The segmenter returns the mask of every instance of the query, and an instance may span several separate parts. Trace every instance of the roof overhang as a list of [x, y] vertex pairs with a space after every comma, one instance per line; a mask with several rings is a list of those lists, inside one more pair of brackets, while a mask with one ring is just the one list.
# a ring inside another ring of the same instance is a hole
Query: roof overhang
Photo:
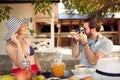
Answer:
[[[68, 20], [72, 19], [70, 20], [75, 19], [73, 20], [81, 19], [85, 19], [89, 16], [87, 14], [85, 15], [73, 14], [75, 15], [63, 14], [59, 14], [59, 18], [57, 19], [62, 20]], [[116, 19], [120, 19], [120, 13], [114, 13], [114, 17], [112, 18]], [[112, 17], [113, 14], [112, 13], [107, 15], [103, 18], [108, 18], [108, 19]]]

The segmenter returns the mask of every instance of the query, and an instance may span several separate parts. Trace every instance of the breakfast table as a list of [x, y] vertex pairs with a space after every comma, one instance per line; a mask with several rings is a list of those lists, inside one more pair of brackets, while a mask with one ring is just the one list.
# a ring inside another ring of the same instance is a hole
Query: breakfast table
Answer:
[[[79, 80], [84, 80], [82, 79], [89, 76], [94, 78], [94, 80], [120, 80], [120, 77], [118, 77], [108, 76], [97, 73], [95, 68], [88, 68], [87, 70], [81, 73], [81, 72], [74, 70], [76, 69], [72, 70], [65, 70], [64, 72], [64, 76], [58, 77], [54, 76], [52, 72], [44, 72], [37, 75], [43, 74], [41, 75], [44, 75], [47, 79], [45, 80], [70, 80], [68, 79], [72, 76], [74, 76], [78, 77]], [[1, 78], [1, 74], [0, 76]]]
[[88, 68], [88, 70], [82, 73], [78, 72], [75, 72], [75, 70], [67, 70], [64, 72], [64, 76], [60, 77], [56, 77], [52, 75], [52, 73], [48, 76], [47, 80], [69, 80], [69, 77], [72, 76], [76, 76], [80, 79], [79, 80], [84, 78], [85, 77], [90, 76], [94, 78], [94, 80], [120, 80], [120, 77], [116, 77], [110, 76], [102, 75], [98, 73], [97, 73], [95, 68]]

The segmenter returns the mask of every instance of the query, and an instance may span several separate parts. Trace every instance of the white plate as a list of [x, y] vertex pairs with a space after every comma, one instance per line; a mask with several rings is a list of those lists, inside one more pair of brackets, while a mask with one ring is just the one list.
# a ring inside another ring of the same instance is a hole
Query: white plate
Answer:
[[80, 79], [82, 79], [88, 76], [92, 76], [89, 74], [86, 74], [82, 75], [74, 75], [76, 76]]
[[80, 79], [81, 79], [88, 76], [92, 76], [92, 75], [95, 71], [97, 69], [93, 68], [87, 68], [85, 72], [75, 71], [76, 70], [71, 70], [75, 76], [76, 76]]

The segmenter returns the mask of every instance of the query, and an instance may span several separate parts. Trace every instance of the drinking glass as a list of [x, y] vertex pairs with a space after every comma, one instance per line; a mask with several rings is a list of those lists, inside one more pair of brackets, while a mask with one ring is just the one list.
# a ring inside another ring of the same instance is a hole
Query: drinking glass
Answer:
[[59, 77], [60, 77], [64, 76], [64, 72], [66, 67], [65, 68], [65, 63], [59, 60], [60, 59], [55, 59], [52, 65], [52, 72], [54, 76]]

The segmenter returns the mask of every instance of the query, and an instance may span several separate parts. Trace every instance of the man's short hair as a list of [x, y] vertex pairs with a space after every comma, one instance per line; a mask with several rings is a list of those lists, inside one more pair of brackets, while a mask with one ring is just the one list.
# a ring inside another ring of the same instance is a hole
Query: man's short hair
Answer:
[[88, 18], [82, 21], [84, 22], [88, 22], [89, 24], [90, 29], [95, 28], [96, 28], [97, 32], [99, 32], [101, 28], [102, 24], [101, 20], [97, 17], [90, 17], [92, 18]]

